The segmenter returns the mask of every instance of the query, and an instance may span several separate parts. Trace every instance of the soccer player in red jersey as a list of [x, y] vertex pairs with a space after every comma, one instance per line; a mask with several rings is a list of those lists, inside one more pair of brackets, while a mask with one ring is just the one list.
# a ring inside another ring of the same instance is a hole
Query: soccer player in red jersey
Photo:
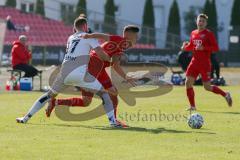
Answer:
[[190, 38], [190, 42], [183, 42], [181, 49], [185, 51], [190, 51], [194, 54], [193, 55], [191, 62], [188, 67], [186, 73], [186, 83], [185, 83], [187, 95], [190, 104], [190, 108], [187, 110], [196, 110], [196, 106], [195, 103], [193, 86], [195, 81], [199, 74], [201, 76], [204, 88], [208, 91], [210, 91], [216, 94], [218, 94], [224, 97], [228, 103], [229, 107], [232, 106], [232, 100], [231, 96], [229, 92], [225, 92], [218, 87], [214, 85], [211, 85], [210, 80], [211, 66], [210, 55], [214, 52], [220, 51], [219, 50], [219, 49], [216, 39], [214, 35], [211, 31], [206, 28], [207, 24], [208, 17], [204, 14], [200, 14], [197, 18], [197, 29], [193, 31], [192, 32]]
[[[124, 51], [129, 48], [133, 46], [136, 42], [138, 37], [139, 28], [133, 25], [129, 25], [124, 28], [123, 33], [123, 37], [115, 35], [111, 35], [99, 33], [87, 34], [82, 38], [94, 38], [101, 39], [105, 41], [101, 46], [105, 52], [112, 58], [112, 62], [110, 64], [109, 62], [100, 60], [98, 56], [95, 51], [91, 51], [90, 55], [90, 59], [88, 67], [89, 73], [96, 77], [99, 81], [109, 93], [114, 106], [114, 113], [116, 118], [117, 112], [118, 99], [117, 97], [118, 93], [116, 87], [112, 83], [111, 79], [105, 69], [108, 67], [112, 66], [113, 68], [121, 77], [134, 86], [136, 84], [134, 78], [128, 77], [121, 67], [120, 64], [120, 58]], [[88, 106], [92, 100], [93, 94], [82, 89], [82, 97], [80, 98], [57, 99], [52, 99], [51, 103], [49, 103], [49, 107], [46, 111], [46, 115], [49, 117], [52, 111], [56, 105], [75, 106]], [[124, 126], [126, 124], [121, 124]]]

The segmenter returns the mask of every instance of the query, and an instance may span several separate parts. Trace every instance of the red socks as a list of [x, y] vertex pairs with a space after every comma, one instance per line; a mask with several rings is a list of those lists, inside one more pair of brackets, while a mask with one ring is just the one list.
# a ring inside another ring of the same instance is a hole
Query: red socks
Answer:
[[195, 96], [193, 88], [189, 88], [185, 91], [187, 91], [187, 94], [189, 102], [191, 106], [191, 107], [195, 107], [195, 101], [194, 96]]
[[[194, 96], [195, 96], [193, 88], [188, 88], [187, 90], [186, 88], [187, 94], [187, 95], [189, 102], [191, 106], [191, 107], [195, 107], [195, 101]], [[222, 95], [224, 98], [226, 96], [226, 92], [225, 92], [218, 87], [214, 85], [212, 87], [212, 91], [213, 93]]]
[[[81, 98], [69, 98], [67, 99], [56, 99], [56, 103], [57, 105], [72, 106], [76, 106], [83, 107], [85, 106], [83, 102], [83, 99]], [[110, 95], [110, 97], [112, 101], [114, 109], [114, 113], [116, 119], [117, 116], [117, 112], [118, 100], [117, 96]]]
[[218, 87], [214, 85], [212, 87], [212, 91], [213, 93], [222, 95], [224, 98], [226, 95], [226, 93]]
[[82, 98], [70, 98], [68, 99], [57, 99], [56, 102], [57, 100], [57, 105], [61, 105], [72, 106], [82, 106], [83, 107], [84, 106]]

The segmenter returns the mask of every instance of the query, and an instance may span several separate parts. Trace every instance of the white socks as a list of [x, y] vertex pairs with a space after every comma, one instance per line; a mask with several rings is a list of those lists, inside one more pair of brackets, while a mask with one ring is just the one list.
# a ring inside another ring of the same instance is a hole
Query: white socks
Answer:
[[101, 99], [102, 98], [105, 111], [108, 117], [110, 124], [116, 124], [116, 120], [114, 115], [114, 111], [113, 104], [110, 97], [108, 93], [104, 93], [100, 94]]
[[48, 93], [46, 93], [43, 95], [36, 101], [35, 102], [31, 108], [28, 112], [24, 117], [24, 119], [28, 120], [29, 119], [44, 106], [51, 98]]

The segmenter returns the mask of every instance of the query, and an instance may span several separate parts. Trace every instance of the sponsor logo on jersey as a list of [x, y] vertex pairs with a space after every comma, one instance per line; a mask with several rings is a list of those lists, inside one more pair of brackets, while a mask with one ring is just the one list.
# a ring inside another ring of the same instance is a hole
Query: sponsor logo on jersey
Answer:
[[193, 40], [193, 44], [196, 46], [201, 46], [202, 44], [202, 40], [196, 39], [197, 40]]

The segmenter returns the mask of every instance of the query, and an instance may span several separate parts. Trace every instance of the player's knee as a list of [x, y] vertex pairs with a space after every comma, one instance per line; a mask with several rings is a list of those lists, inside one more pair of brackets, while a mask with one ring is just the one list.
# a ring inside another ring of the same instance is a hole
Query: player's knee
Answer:
[[190, 88], [194, 85], [193, 84], [192, 80], [191, 80], [187, 78], [185, 82], [185, 83], [186, 88]]
[[112, 94], [114, 96], [118, 96], [118, 92], [117, 91], [113, 91]]
[[48, 96], [52, 98], [55, 98], [57, 95], [57, 93], [52, 92], [54, 91], [49, 90], [47, 93]]
[[111, 96], [118, 96], [118, 90], [114, 87], [113, 87], [109, 89], [108, 90]]
[[212, 90], [211, 85], [204, 85], [204, 89], [208, 91], [211, 91]]

